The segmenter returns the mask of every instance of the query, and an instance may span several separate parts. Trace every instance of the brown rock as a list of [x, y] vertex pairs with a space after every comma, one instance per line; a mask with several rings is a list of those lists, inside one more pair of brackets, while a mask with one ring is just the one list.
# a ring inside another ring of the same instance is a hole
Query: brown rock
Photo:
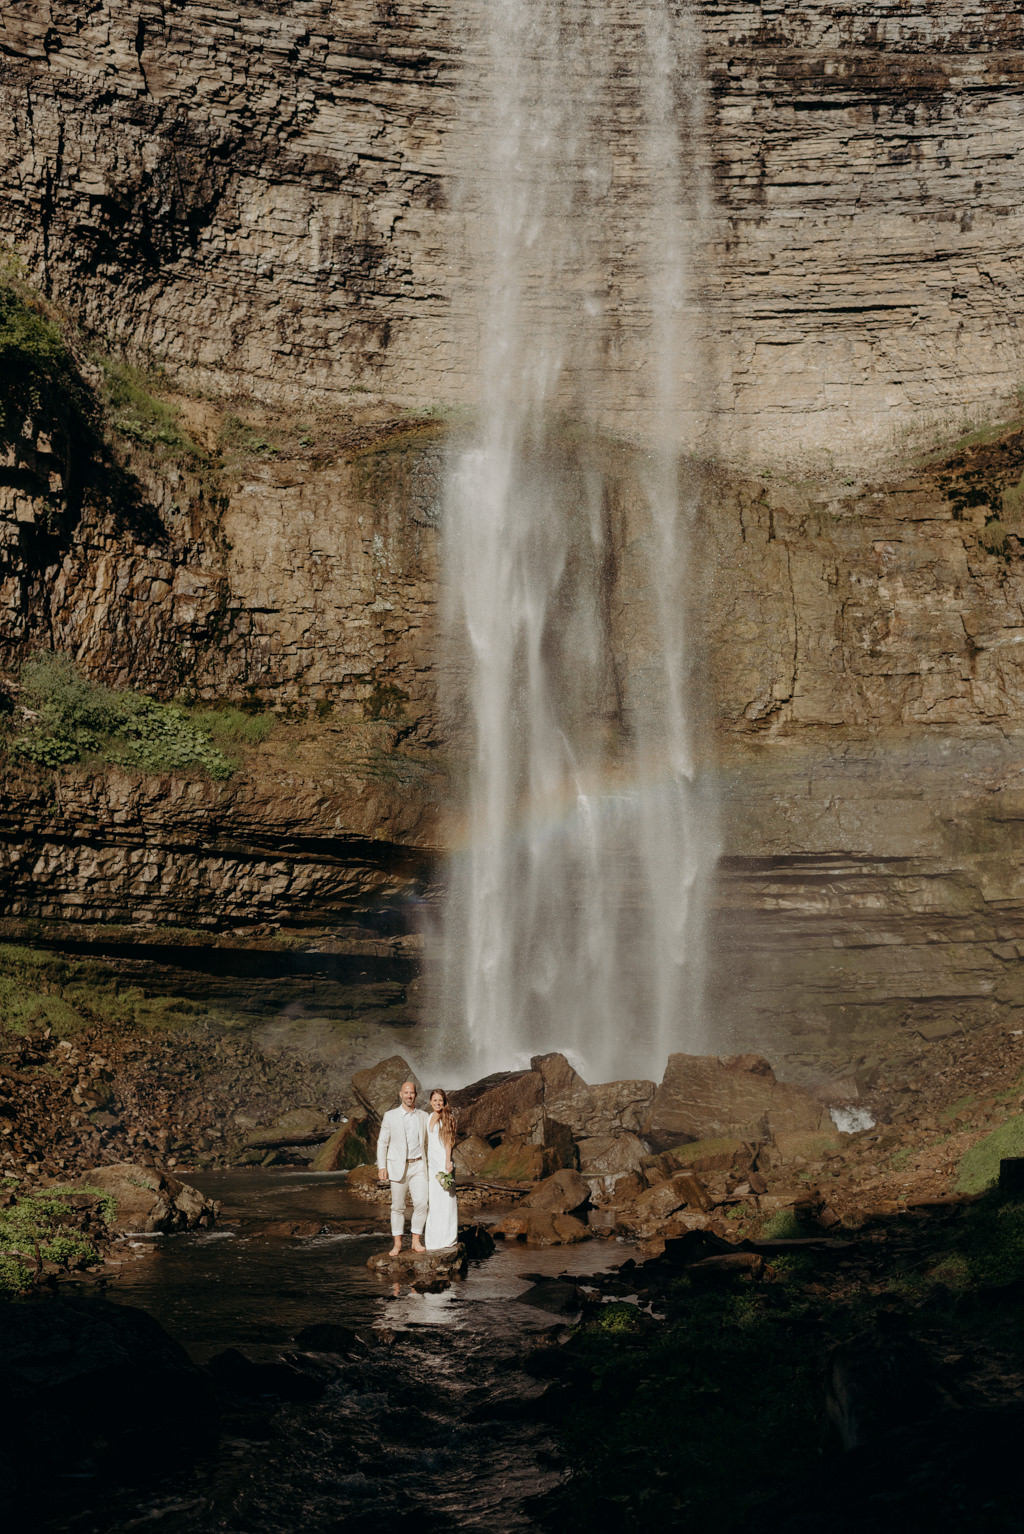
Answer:
[[394, 1055], [374, 1066], [355, 1073], [352, 1078], [352, 1088], [357, 1099], [367, 1111], [376, 1134], [383, 1114], [398, 1104], [400, 1087], [407, 1080], [416, 1080], [414, 1074], [406, 1061], [400, 1055]]
[[748, 1167], [752, 1157], [751, 1143], [735, 1138], [717, 1137], [675, 1146], [659, 1154], [644, 1157], [642, 1167], [642, 1174], [649, 1187], [679, 1171], [688, 1170], [702, 1173]]
[[370, 1144], [370, 1130], [368, 1118], [352, 1119], [340, 1126], [331, 1137], [320, 1149], [311, 1164], [311, 1171], [331, 1171], [355, 1168], [369, 1163], [373, 1156]]
[[478, 1167], [477, 1176], [483, 1180], [519, 1182], [536, 1181], [549, 1176], [558, 1169], [549, 1150], [527, 1141], [508, 1139], [492, 1151], [485, 1162]]
[[590, 1194], [589, 1185], [579, 1173], [568, 1169], [561, 1169], [540, 1183], [523, 1201], [523, 1207], [557, 1213], [571, 1213], [587, 1202]]
[[472, 1174], [477, 1172], [492, 1153], [492, 1148], [487, 1141], [476, 1135], [471, 1135], [458, 1142], [455, 1148], [454, 1158], [457, 1169], [461, 1172]]
[[119, 1163], [90, 1169], [83, 1175], [80, 1186], [84, 1189], [97, 1189], [114, 1197], [117, 1207], [110, 1223], [114, 1230], [144, 1233], [178, 1231], [214, 1222], [218, 1206], [196, 1189], [157, 1169], [128, 1163]]
[[544, 1108], [550, 1117], [568, 1126], [577, 1140], [613, 1134], [623, 1131], [638, 1132], [648, 1115], [655, 1088], [653, 1082], [638, 1080], [617, 1081], [595, 1086], [588, 1085], [561, 1054], [533, 1057], [532, 1066], [542, 1075]]
[[527, 1138], [541, 1117], [544, 1080], [540, 1072], [532, 1071], [500, 1073], [451, 1094], [451, 1101], [458, 1111], [460, 1132], [468, 1136], [472, 1134], [485, 1138], [509, 1133], [513, 1120], [517, 1120], [518, 1138]]
[[802, 1088], [776, 1081], [769, 1063], [758, 1055], [726, 1057], [670, 1055], [663, 1081], [655, 1093], [644, 1134], [659, 1150], [682, 1141], [732, 1136], [755, 1140], [765, 1138], [777, 1122], [780, 1130], [817, 1129], [825, 1113], [824, 1107]]
[[388, 1185], [380, 1182], [376, 1165], [362, 1165], [354, 1168], [350, 1171], [345, 1184], [346, 1190], [357, 1197], [377, 1198]]
[[551, 1246], [563, 1244], [574, 1244], [588, 1238], [590, 1233], [585, 1225], [571, 1214], [556, 1214], [542, 1210], [524, 1210], [507, 1216], [496, 1228], [507, 1237], [524, 1241], [530, 1246]]

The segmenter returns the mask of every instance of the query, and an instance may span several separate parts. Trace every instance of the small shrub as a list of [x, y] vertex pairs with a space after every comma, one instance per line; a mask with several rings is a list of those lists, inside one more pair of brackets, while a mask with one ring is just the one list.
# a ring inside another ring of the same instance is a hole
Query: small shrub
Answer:
[[0, 1210], [0, 1290], [19, 1292], [30, 1285], [37, 1248], [41, 1259], [66, 1266], [73, 1261], [91, 1264], [99, 1260], [96, 1250], [78, 1231], [73, 1221], [74, 1211], [55, 1189], [34, 1196], [18, 1198], [10, 1207]]
[[767, 1239], [797, 1239], [803, 1237], [806, 1233], [793, 1209], [784, 1208], [776, 1211], [766, 1219], [761, 1229], [761, 1236]]

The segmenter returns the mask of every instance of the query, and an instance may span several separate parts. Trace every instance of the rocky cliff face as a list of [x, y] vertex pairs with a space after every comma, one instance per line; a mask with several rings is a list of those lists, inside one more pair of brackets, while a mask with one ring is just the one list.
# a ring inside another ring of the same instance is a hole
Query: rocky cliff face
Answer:
[[[340, 12], [326, 1], [153, 6], [146, 0], [102, 0], [86, 12], [61, 0], [18, 0], [6, 8], [0, 42], [0, 232], [23, 251], [37, 280], [103, 336], [161, 356], [199, 381], [286, 401], [365, 385], [421, 402], [464, 398], [472, 367], [472, 337], [455, 335], [468, 231], [452, 197], [473, 142], [473, 78], [478, 69], [472, 13], [396, 0], [358, 0]], [[682, 149], [697, 181], [709, 177], [708, 211], [696, 236], [697, 290], [687, 436], [718, 456], [850, 458], [889, 446], [910, 421], [945, 418], [1012, 392], [1022, 376], [1021, 305], [1024, 222], [1018, 126], [1024, 79], [1024, 20], [1010, 0], [793, 6], [731, 2], [694, 6], [704, 137]], [[607, 101], [609, 154], [622, 157], [628, 106], [611, 91]], [[642, 46], [636, 15], [610, 9], [626, 48]], [[621, 336], [630, 336], [630, 283], [614, 278]], [[618, 423], [630, 408], [628, 367], [609, 407]]]
[[[451, 202], [467, 125], [457, 119], [455, 88], [474, 46], [445, 7], [328, 3], [168, 6], [100, 0], [90, 10], [24, 0], [5, 10], [0, 37], [0, 232], [18, 244], [38, 280], [100, 335], [166, 359], [195, 440], [217, 439], [230, 408], [256, 424], [242, 446], [179, 462], [134, 448], [96, 466], [56, 428], [9, 444], [0, 471], [0, 648], [12, 670], [36, 646], [66, 649], [108, 682], [324, 714], [321, 725], [273, 743], [231, 784], [8, 772], [0, 806], [3, 908], [13, 918], [237, 927], [279, 920], [309, 928], [423, 889], [431, 852], [448, 841], [441, 746], [457, 734], [437, 703], [438, 513], [447, 432], [393, 401], [459, 399], [472, 357], [451, 320], [461, 234]], [[713, 989], [718, 1020], [740, 1049], [773, 1039], [853, 1050], [893, 1026], [953, 1026], [1018, 1005], [1019, 825], [1024, 434], [1009, 429], [898, 472], [796, 478], [687, 464], [697, 515], [694, 605], [702, 682], [724, 805]], [[1022, 224], [1017, 127], [1024, 74], [1024, 22], [1011, 4], [699, 7], [708, 132], [693, 165], [712, 179], [694, 324], [709, 409], [688, 428], [723, 460], [830, 450], [839, 459], [889, 445], [912, 420], [940, 422], [1006, 391], [1019, 380]], [[623, 555], [636, 531], [635, 464], [615, 446], [607, 510]], [[201, 389], [245, 391], [244, 404], [201, 397]], [[622, 655], [638, 642], [622, 616]], [[617, 293], [628, 333], [631, 294]]]

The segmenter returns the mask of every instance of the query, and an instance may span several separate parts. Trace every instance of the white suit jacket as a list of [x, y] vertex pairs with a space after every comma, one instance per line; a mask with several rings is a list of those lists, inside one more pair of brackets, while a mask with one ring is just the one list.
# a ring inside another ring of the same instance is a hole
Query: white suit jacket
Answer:
[[[383, 1117], [377, 1145], [377, 1162], [379, 1170], [386, 1168], [390, 1181], [400, 1181], [405, 1177], [408, 1157], [407, 1139], [404, 1120], [405, 1110], [400, 1106], [387, 1111]], [[418, 1121], [425, 1168], [427, 1152], [428, 1113], [421, 1109], [413, 1109], [414, 1115]]]

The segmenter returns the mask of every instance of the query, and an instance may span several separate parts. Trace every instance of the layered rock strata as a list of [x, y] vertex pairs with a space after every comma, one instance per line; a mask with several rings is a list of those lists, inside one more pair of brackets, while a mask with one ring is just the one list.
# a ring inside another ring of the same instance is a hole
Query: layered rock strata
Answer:
[[[143, 0], [103, 0], [86, 13], [62, 0], [21, 0], [7, 7], [0, 39], [0, 231], [23, 251], [35, 277], [101, 334], [157, 354], [208, 384], [284, 400], [369, 386], [423, 401], [465, 398], [473, 375], [472, 338], [459, 327], [466, 261], [476, 239], [452, 196], [474, 152], [474, 82], [482, 66], [473, 18], [446, 6], [360, 0], [340, 13], [325, 0], [159, 8]], [[1024, 53], [1021, 13], [1007, 0], [959, 0], [954, 4], [748, 4], [695, 5], [694, 79], [675, 82], [696, 113], [705, 117], [704, 138], [680, 147], [704, 215], [694, 232], [694, 345], [702, 363], [698, 387], [685, 367], [690, 432], [732, 455], [849, 454], [888, 446], [908, 421], [944, 416], [1009, 393], [1021, 377], [1022, 174], [1018, 149]], [[619, 80], [607, 92], [593, 157], [611, 187], [609, 217], [633, 197], [630, 103]], [[635, 351], [636, 276], [613, 258], [607, 293], [615, 346]], [[613, 4], [606, 18], [630, 55], [645, 49], [642, 18]], [[608, 406], [618, 424], [632, 411], [630, 367], [621, 368]]]

